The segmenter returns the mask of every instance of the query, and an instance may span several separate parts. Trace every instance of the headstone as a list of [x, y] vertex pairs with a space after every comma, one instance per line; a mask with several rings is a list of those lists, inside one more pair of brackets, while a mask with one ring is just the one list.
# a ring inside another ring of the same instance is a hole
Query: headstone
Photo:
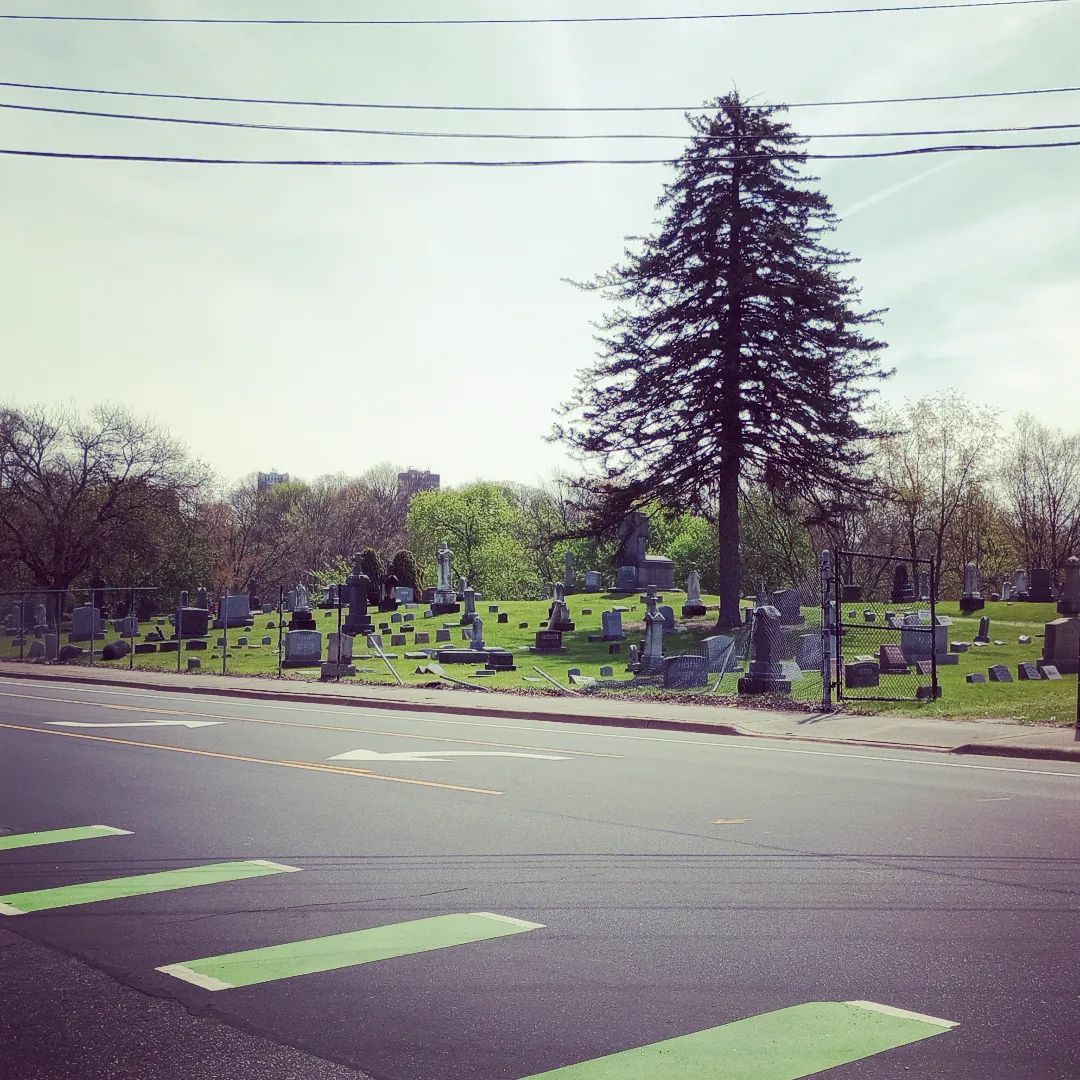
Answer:
[[864, 621], [868, 623], [876, 623], [877, 613], [871, 609], [865, 609], [863, 613]]
[[932, 677], [934, 670], [934, 663], [932, 659], [915, 660], [915, 665], [916, 673], [921, 676]]
[[930, 576], [928, 571], [920, 570], [918, 577], [918, 599], [922, 601], [928, 601], [931, 599], [930, 592]]
[[1080, 617], [1061, 617], [1045, 624], [1042, 663], [1055, 666], [1060, 672], [1074, 674], [1078, 671], [1080, 651]]
[[950, 652], [959, 654], [969, 651], [970, 643], [959, 641], [950, 642], [949, 648]]
[[62, 662], [66, 663], [80, 658], [85, 654], [85, 650], [78, 646], [67, 644], [59, 649], [58, 659]]
[[434, 614], [439, 615], [455, 613], [460, 610], [457, 599], [457, 591], [452, 582], [452, 552], [444, 539], [436, 555], [438, 567], [438, 584], [429, 602]]
[[664, 617], [658, 608], [655, 593], [649, 596], [644, 620], [645, 624], [645, 637], [639, 661], [641, 672], [646, 675], [661, 672], [663, 665], [663, 647]]
[[272, 638], [268, 636], [263, 636], [260, 643], [264, 646], [268, 646], [272, 644]]
[[1024, 661], [1017, 665], [1017, 674], [1020, 681], [1040, 681], [1044, 678], [1041, 671], [1035, 661]]
[[857, 603], [862, 601], [863, 595], [862, 586], [857, 584], [843, 584], [841, 587], [841, 603]]
[[614, 610], [601, 612], [602, 639], [606, 641], [619, 641], [624, 640], [625, 636], [622, 624], [622, 613]]
[[985, 604], [978, 587], [978, 576], [975, 562], [968, 562], [965, 568], [963, 580], [963, 588], [960, 599], [960, 609], [965, 615], [984, 608]]
[[33, 660], [44, 660], [46, 655], [46, 649], [44, 640], [36, 640], [31, 642], [28, 654], [28, 659]]
[[188, 590], [181, 590], [180, 594], [179, 603], [180, 608], [189, 606], [189, 594]]
[[213, 625], [215, 629], [251, 626], [253, 622], [253, 617], [251, 613], [249, 598], [245, 593], [238, 595], [226, 595], [220, 599], [218, 616]]
[[1007, 665], [1000, 664], [991, 666], [988, 671], [989, 682], [1013, 682], [1011, 673]]
[[968, 684], [985, 684], [987, 680], [984, 674], [977, 672], [966, 673], [965, 679]]
[[758, 606], [754, 611], [752, 636], [754, 657], [749, 666], [748, 674], [738, 680], [738, 694], [791, 694], [791, 682], [783, 677], [784, 673], [779, 652], [781, 633], [781, 613], [775, 606]]
[[899, 603], [910, 602], [916, 598], [915, 590], [911, 585], [908, 568], [905, 563], [899, 563], [894, 569], [891, 599], [893, 603]]
[[719, 673], [725, 670], [731, 670], [735, 641], [734, 637], [726, 635], [713, 635], [703, 639], [700, 644], [705, 661], [707, 671], [711, 673]]
[[990, 616], [982, 616], [980, 619], [978, 632], [973, 640], [980, 644], [990, 644]]
[[153, 653], [158, 652], [158, 645], [154, 642], [143, 642], [135, 644], [134, 649], [135, 654], [138, 655]]
[[791, 588], [772, 593], [770, 602], [772, 607], [780, 612], [780, 625], [785, 626], [801, 625], [805, 621], [801, 612], [801, 600], [800, 591], [794, 588]]
[[403, 617], [400, 612], [394, 611], [390, 617], [390, 622], [396, 624], [403, 622]]
[[399, 606], [399, 602], [396, 595], [398, 578], [391, 572], [383, 579], [381, 595], [378, 607], [379, 612], [396, 612]]
[[591, 570], [585, 572], [584, 581], [584, 592], [589, 593], [597, 593], [603, 591], [603, 577], [600, 571]]
[[896, 644], [882, 644], [879, 648], [879, 669], [881, 674], [909, 674], [909, 665], [901, 646]]
[[189, 657], [186, 663], [188, 673], [198, 671], [201, 669], [201, 658]]
[[1022, 568], [1018, 568], [1014, 573], [1013, 584], [1013, 599], [1020, 602], [1029, 601], [1029, 590], [1028, 575], [1026, 569]]
[[901, 647], [907, 660], [911, 662], [920, 659], [927, 659], [932, 655], [937, 655], [940, 663], [941, 657], [948, 654], [948, 638], [952, 623], [948, 616], [937, 616], [935, 625], [931, 628], [929, 611], [905, 614], [901, 632]]
[[202, 651], [206, 650], [208, 646], [208, 642], [203, 639], [187, 639], [185, 642], [185, 647], [190, 651]]
[[1053, 583], [1053, 576], [1050, 568], [1032, 568], [1029, 589], [1029, 601], [1040, 603], [1050, 603], [1054, 602]]
[[1066, 560], [1064, 576], [1060, 598], [1057, 607], [1057, 613], [1064, 615], [1075, 616], [1080, 615], [1080, 557], [1073, 556]]
[[626, 565], [617, 567], [616, 577], [615, 591], [622, 592], [631, 592], [635, 590], [638, 584], [637, 575], [637, 568], [633, 566]]
[[447, 642], [451, 641], [451, 631], [446, 628], [440, 628], [436, 630], [436, 635], [435, 639], [436, 643], [443, 642]]
[[686, 618], [702, 616], [707, 612], [701, 597], [700, 575], [695, 569], [688, 574], [686, 602], [682, 605], [682, 616]]
[[89, 641], [93, 638], [104, 638], [104, 633], [101, 612], [96, 608], [88, 606], [82, 606], [74, 609], [72, 613], [72, 627], [69, 637], [69, 641]]
[[1062, 679], [1062, 674], [1055, 665], [1045, 664], [1040, 661], [1039, 668], [1044, 679], [1057, 681]]
[[704, 657], [699, 655], [684, 655], [665, 658], [663, 669], [663, 685], [665, 689], [692, 689], [706, 687], [708, 682], [706, 662]]
[[673, 632], [676, 628], [675, 623], [674, 610], [668, 605], [663, 605], [658, 607], [658, 611], [663, 620], [663, 626], [664, 632]]
[[879, 686], [880, 680], [880, 670], [878, 662], [872, 658], [858, 658], [844, 665], [844, 684], [846, 688], [853, 689], [873, 688]]
[[562, 642], [562, 633], [556, 630], [538, 630], [535, 635], [535, 642], [530, 651], [540, 653], [549, 653], [565, 651]]
[[422, 632], [418, 631], [415, 635], [414, 640], [414, 644], [418, 645], [425, 644], [429, 644], [431, 640], [430, 632]]
[[403, 634], [395, 634], [397, 633], [391, 635], [390, 642], [391, 647], [403, 647], [407, 645], [407, 637]]
[[560, 633], [574, 632], [576, 625], [571, 618], [567, 605], [563, 599], [556, 599], [551, 606], [551, 612], [548, 622], [547, 630], [556, 631]]
[[284, 637], [284, 658], [282, 662], [283, 667], [298, 667], [319, 666], [322, 660], [322, 635], [320, 631], [304, 630], [287, 631]]
[[331, 632], [328, 637], [327, 659], [335, 663], [352, 661], [354, 652], [354, 637], [350, 634]]
[[1023, 645], [1031, 644], [1032, 640], [1031, 635], [1022, 634], [1018, 636], [1018, 644]]
[[178, 610], [178, 617], [177, 636], [180, 638], [203, 637], [207, 635], [210, 624], [210, 613], [208, 609], [186, 607]]
[[356, 636], [369, 633], [374, 629], [374, 624], [368, 613], [368, 590], [370, 586], [370, 580], [362, 570], [362, 553], [353, 553], [353, 569], [345, 584], [339, 590], [340, 598], [349, 605], [349, 612], [342, 625], [342, 631], [352, 636]]
[[398, 585], [395, 589], [395, 597], [400, 604], [413, 604], [415, 601], [415, 592], [413, 588]]
[[600, 677], [605, 678], [609, 678], [613, 677], [614, 669], [610, 666], [601, 666], [599, 670]]
[[497, 622], [500, 624], [508, 624], [509, 618], [508, 613], [500, 612], [497, 616]]
[[624, 566], [633, 570], [633, 581], [631, 589], [641, 586], [655, 586], [662, 589], [674, 589], [674, 565], [670, 559], [646, 553], [650, 533], [648, 515], [638, 512], [631, 512], [622, 522], [618, 531], [619, 546], [613, 564], [619, 568], [617, 588], [630, 576], [624, 574]]
[[476, 594], [473, 588], [466, 586], [463, 592], [464, 604], [465, 605], [460, 620], [460, 624], [464, 626], [471, 626], [476, 614]]
[[1013, 596], [1013, 584], [1009, 581], [1005, 581], [1002, 585], [1000, 596], [1001, 601], [1008, 602], [1012, 602]]

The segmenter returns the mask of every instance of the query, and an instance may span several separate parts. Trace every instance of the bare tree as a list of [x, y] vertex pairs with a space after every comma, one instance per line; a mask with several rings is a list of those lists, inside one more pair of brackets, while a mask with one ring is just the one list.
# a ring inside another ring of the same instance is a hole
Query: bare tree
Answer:
[[943, 580], [948, 566], [951, 584], [960, 582], [966, 561], [980, 558], [984, 546], [979, 536], [971, 536], [967, 550], [952, 542], [958, 523], [967, 516], [971, 499], [980, 499], [993, 474], [993, 447], [997, 423], [995, 410], [975, 405], [955, 391], [906, 403], [899, 409], [881, 408], [875, 418], [881, 428], [894, 432], [878, 441], [874, 461], [882, 495], [888, 503], [902, 541], [898, 553], [910, 558], [933, 557]]
[[116, 405], [99, 405], [84, 419], [71, 410], [0, 408], [0, 533], [8, 560], [24, 570], [32, 583], [42, 588], [66, 590], [81, 576], [102, 576], [145, 541], [148, 531], [159, 529], [193, 511], [196, 497], [207, 481], [207, 469], [190, 458], [185, 448], [160, 428]]
[[1046, 427], [1029, 414], [1022, 414], [1018, 419], [1005, 449], [1001, 476], [1009, 530], [1025, 567], [1047, 567], [1060, 573], [1066, 559], [1080, 549], [1080, 434], [1069, 434]]

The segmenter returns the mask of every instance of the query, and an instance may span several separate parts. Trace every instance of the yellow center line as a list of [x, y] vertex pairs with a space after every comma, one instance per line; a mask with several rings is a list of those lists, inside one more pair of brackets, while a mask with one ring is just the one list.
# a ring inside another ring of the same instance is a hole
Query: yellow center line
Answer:
[[319, 772], [329, 772], [374, 780], [470, 793], [499, 796], [506, 793], [501, 791], [377, 774], [366, 770], [323, 764], [251, 757], [191, 748], [147, 743], [139, 741], [60, 731], [29, 726], [0, 723], [0, 728], [44, 734], [194, 755], [240, 762], [300, 769]]
[[67, 703], [133, 711], [158, 713], [170, 715], [292, 727], [315, 730], [377, 735], [423, 741], [437, 741], [467, 745], [487, 746], [561, 753], [572, 755], [624, 760], [626, 755], [584, 751], [526, 744], [456, 738], [351, 727], [271, 720], [262, 718], [198, 712], [187, 710], [181, 711], [135, 706], [111, 704], [38, 695], [20, 694], [0, 691], [0, 696], [36, 701]]
[[0, 697], [7, 697], [28, 700], [64, 703], [116, 710], [157, 713], [166, 715], [179, 716], [190, 715], [184, 711], [178, 711], [169, 709], [107, 703], [77, 699], [56, 698], [39, 695], [28, 695], [5, 692], [0, 692]]

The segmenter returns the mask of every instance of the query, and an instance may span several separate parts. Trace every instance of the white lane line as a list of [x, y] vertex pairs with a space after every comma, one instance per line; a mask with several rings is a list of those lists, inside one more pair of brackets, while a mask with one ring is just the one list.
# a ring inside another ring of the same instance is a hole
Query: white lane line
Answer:
[[868, 1001], [857, 1000], [844, 1002], [844, 1004], [895, 1017], [915, 1020], [947, 1029], [959, 1026], [957, 1022], [947, 1020], [895, 1007]]
[[[980, 765], [961, 762], [927, 760], [864, 754], [753, 745], [730, 736], [705, 740], [586, 731], [560, 721], [534, 721], [532, 726], [434, 718], [402, 710], [385, 709], [374, 712], [366, 712], [350, 706], [324, 705], [302, 706], [257, 702], [236, 698], [238, 708], [242, 705], [315, 714], [329, 708], [349, 708], [351, 715], [359, 715], [369, 719], [386, 719], [388, 715], [393, 718], [435, 724], [536, 732], [538, 724], [549, 726], [561, 735], [708, 747], [715, 749], [740, 749], [750, 751], [897, 763], [1040, 776], [1050, 776], [1080, 781], [1080, 770], [1073, 772], [1030, 769], [1022, 767]], [[93, 693], [113, 693], [109, 691], [79, 687]], [[165, 696], [184, 697], [182, 692], [170, 693]], [[42, 695], [42, 700], [57, 700]]]
[[267, 860], [258, 859], [246, 860], [245, 861], [252, 864], [262, 866], [284, 872], [301, 872], [301, 868], [296, 867]]
[[156, 970], [192, 984], [200, 988], [211, 991], [217, 991], [235, 988], [231, 984], [207, 975], [194, 971], [182, 964], [174, 964], [157, 968]]
[[544, 924], [540, 924], [495, 913], [485, 912], [472, 912], [471, 915], [497, 921], [530, 930], [544, 928]]

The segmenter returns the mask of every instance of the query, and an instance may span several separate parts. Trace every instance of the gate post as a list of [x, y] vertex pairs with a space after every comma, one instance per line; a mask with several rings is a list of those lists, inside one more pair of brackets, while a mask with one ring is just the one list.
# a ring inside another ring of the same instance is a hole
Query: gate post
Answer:
[[832, 707], [831, 662], [831, 647], [830, 636], [833, 632], [829, 621], [830, 599], [830, 581], [833, 573], [831, 555], [828, 550], [822, 550], [820, 562], [821, 603], [821, 645], [822, 657], [821, 661], [822, 683], [822, 711], [830, 712]]

